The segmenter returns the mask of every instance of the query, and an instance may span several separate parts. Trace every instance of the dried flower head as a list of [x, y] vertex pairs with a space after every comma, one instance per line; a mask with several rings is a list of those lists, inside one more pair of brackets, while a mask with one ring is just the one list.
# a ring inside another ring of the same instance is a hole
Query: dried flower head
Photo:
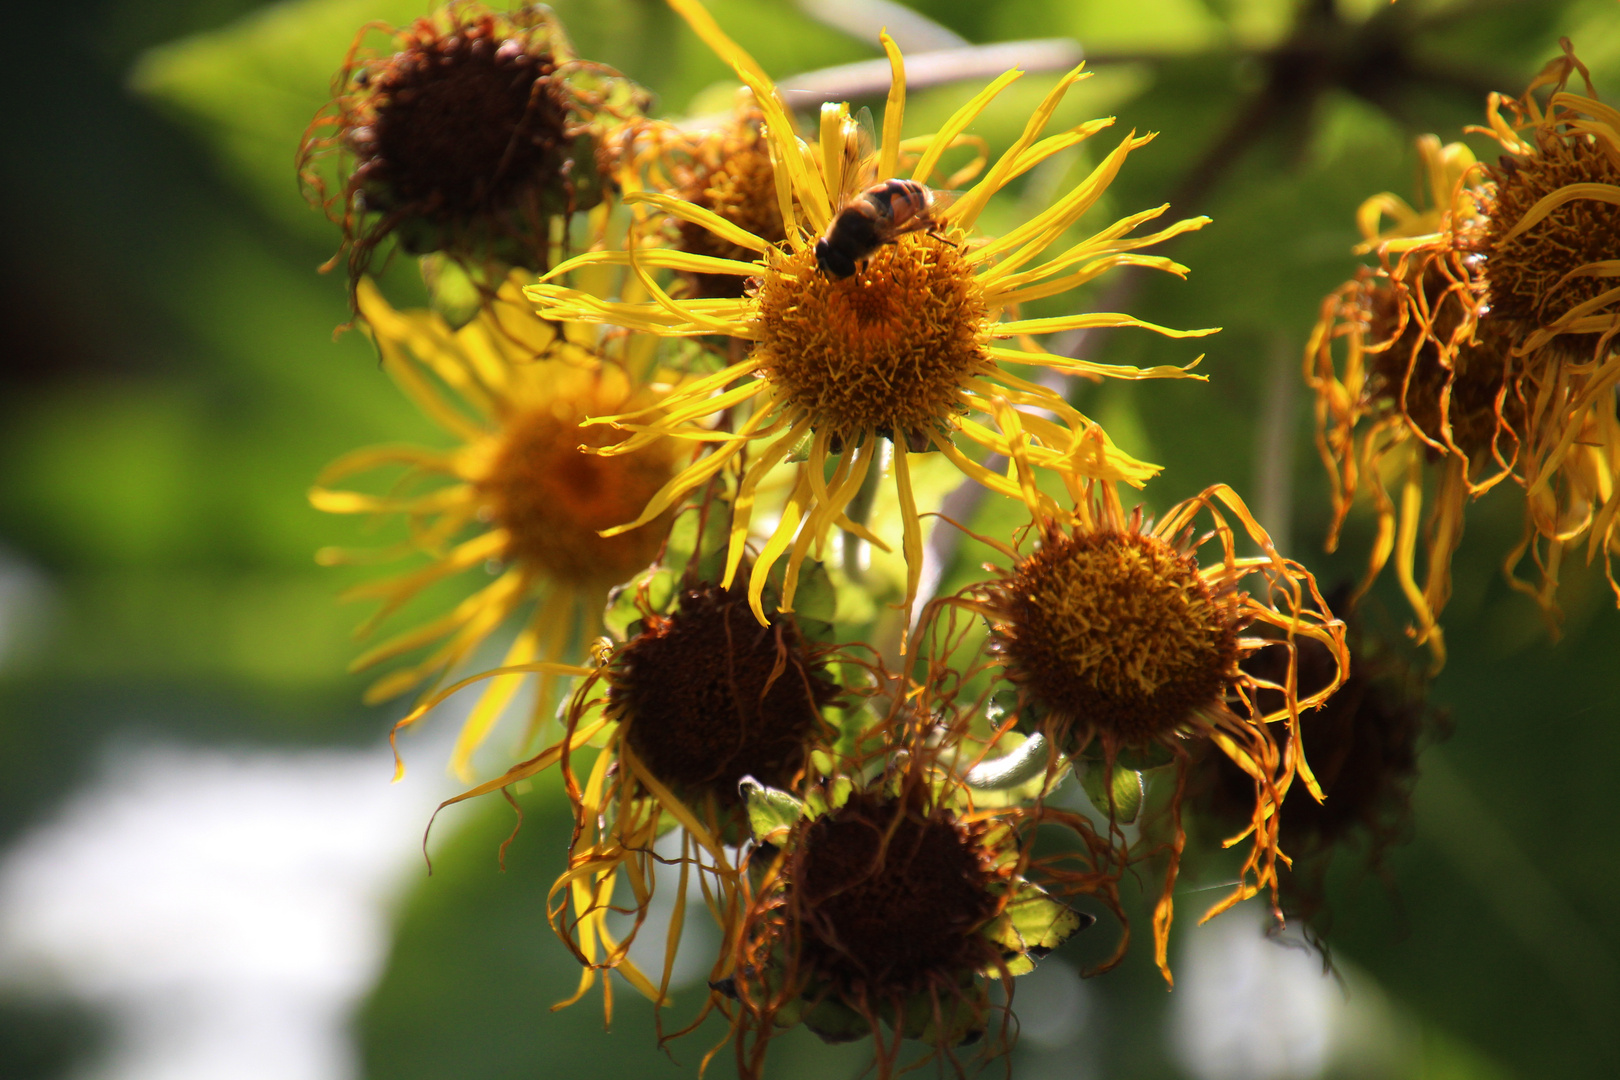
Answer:
[[[894, 1076], [903, 1039], [922, 1040], [955, 1063], [956, 1048], [983, 1038], [990, 1026], [989, 979], [1007, 984], [1092, 919], [1059, 904], [1023, 878], [1021, 852], [1008, 819], [973, 811], [953, 783], [915, 767], [889, 785], [857, 789], [846, 780], [808, 790], [805, 801], [756, 785], [749, 788], [749, 807], [757, 842], [750, 901], [738, 941], [736, 967], [717, 988], [732, 1000], [739, 1069], [743, 1076], [759, 1076], [775, 1029], [801, 1022], [829, 1042], [873, 1036], [879, 1077]], [[986, 1046], [986, 1054], [1008, 1050], [1005, 1029]]]
[[722, 808], [738, 803], [738, 782], [748, 775], [772, 787], [792, 789], [806, 764], [806, 756], [823, 723], [822, 711], [839, 693], [791, 615], [773, 615], [763, 627], [753, 619], [743, 594], [712, 586], [682, 590], [677, 609], [667, 617], [649, 613], [641, 631], [616, 653], [609, 675], [609, 714], [623, 724], [627, 744], [649, 771], [673, 791], [696, 804], [711, 795]]
[[[547, 912], [552, 926], [583, 967], [578, 991], [558, 1008], [581, 999], [603, 972], [616, 971], [655, 1003], [667, 1004], [674, 952], [667, 953], [661, 976], [642, 971], [628, 954], [647, 918], [662, 866], [678, 866], [678, 895], [684, 898], [689, 881], [700, 879], [724, 941], [735, 942], [745, 909], [732, 852], [748, 836], [749, 818], [739, 792], [759, 775], [795, 791], [820, 782], [839, 731], [824, 712], [839, 705], [843, 691], [828, 674], [829, 648], [813, 645], [791, 614], [778, 615], [763, 628], [755, 621], [744, 598], [696, 578], [696, 562], [688, 562], [683, 586], [667, 612], [652, 604], [652, 583], [668, 573], [663, 567], [648, 571], [614, 607], [628, 604], [640, 618], [629, 624], [629, 638], [617, 647], [604, 638], [565, 712], [562, 736], [554, 743], [500, 776], [447, 801], [444, 806], [501, 791], [557, 766], [574, 811], [574, 835], [566, 868], [552, 886]], [[687, 904], [681, 898], [671, 913], [667, 939], [678, 944]], [[680, 830], [674, 854], [653, 849], [674, 823]], [[601, 746], [583, 780], [574, 769], [590, 746]], [[607, 921], [614, 912], [631, 917], [632, 925], [621, 937]], [[732, 959], [719, 955], [710, 977], [720, 979]], [[604, 1005], [611, 1020], [612, 983], [605, 980]], [[497, 678], [510, 669], [497, 669], [475, 678]], [[711, 999], [692, 1025], [714, 1007]]]
[[[408, 254], [441, 252], [478, 267], [520, 266], [542, 270], [548, 263], [553, 221], [598, 204], [607, 182], [597, 160], [600, 130], [606, 120], [637, 115], [644, 95], [600, 66], [579, 61], [555, 17], [540, 5], [501, 13], [477, 3], [457, 0], [393, 34], [392, 51], [376, 52], [367, 45], [376, 29], [369, 26], [357, 37], [336, 80], [335, 100], [313, 120], [299, 151], [299, 172], [307, 193], [342, 227], [352, 283], [371, 266], [376, 247], [391, 234]], [[335, 158], [335, 180], [322, 162]]]

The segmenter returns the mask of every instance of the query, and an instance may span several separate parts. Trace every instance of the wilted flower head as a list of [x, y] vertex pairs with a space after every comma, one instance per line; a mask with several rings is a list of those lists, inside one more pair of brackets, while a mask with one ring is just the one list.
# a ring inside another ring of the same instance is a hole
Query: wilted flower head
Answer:
[[[1417, 618], [1416, 637], [1430, 644], [1438, 666], [1446, 655], [1437, 620], [1450, 594], [1450, 561], [1462, 534], [1465, 501], [1510, 478], [1525, 491], [1526, 533], [1509, 566], [1531, 551], [1543, 571], [1540, 585], [1514, 582], [1551, 612], [1564, 547], [1587, 536], [1589, 558], [1612, 550], [1619, 423], [1610, 399], [1620, 365], [1611, 341], [1620, 329], [1620, 290], [1608, 288], [1620, 189], [1620, 152], [1610, 107], [1564, 90], [1569, 77], [1585, 70], [1564, 41], [1565, 55], [1547, 66], [1517, 102], [1491, 95], [1488, 128], [1508, 152], [1496, 166], [1477, 165], [1468, 150], [1427, 137], [1419, 142], [1436, 204], [1421, 215], [1388, 194], [1367, 201], [1358, 217], [1369, 249], [1377, 251], [1383, 264], [1330, 296], [1306, 354], [1306, 377], [1318, 394], [1319, 445], [1334, 481], [1336, 519], [1330, 547], [1357, 491], [1370, 490], [1380, 520], [1365, 589], [1390, 558]], [[1425, 580], [1418, 584], [1415, 561], [1423, 508], [1425, 461], [1439, 472], [1427, 527]], [[1388, 472], [1401, 478], [1398, 500], [1383, 488]], [[1534, 95], [1547, 87], [1553, 92], [1544, 110]], [[1380, 230], [1386, 212], [1395, 227]]]
[[792, 615], [773, 614], [763, 627], [753, 619], [743, 594], [710, 585], [681, 590], [677, 608], [667, 616], [649, 612], [638, 633], [615, 654], [609, 673], [608, 714], [623, 726], [625, 742], [651, 774], [694, 805], [711, 796], [722, 809], [739, 802], [738, 784], [746, 775], [773, 787], [794, 789], [823, 723], [822, 711], [839, 693], [820, 660], [813, 659], [809, 644]]
[[[597, 159], [604, 123], [638, 115], [644, 95], [629, 82], [578, 58], [550, 9], [537, 5], [507, 13], [467, 0], [456, 0], [393, 34], [392, 51], [375, 51], [366, 44], [377, 29], [369, 26], [358, 35], [336, 80], [335, 100], [312, 121], [299, 152], [300, 177], [312, 200], [318, 200], [342, 227], [352, 281], [370, 268], [375, 248], [390, 234], [410, 254], [441, 252], [478, 268], [516, 266], [542, 269], [548, 264], [552, 222], [600, 203], [608, 181]], [[335, 177], [326, 170], [328, 158], [336, 160]]]
[[[1041, 735], [1085, 773], [1097, 773], [1102, 812], [1111, 818], [1135, 816], [1116, 803], [1116, 791], [1141, 787], [1137, 771], [1175, 765], [1168, 871], [1155, 916], [1156, 956], [1168, 979], [1166, 948], [1179, 855], [1186, 840], [1178, 819], [1192, 743], [1208, 740], [1240, 767], [1251, 783], [1247, 829], [1232, 841], [1252, 839], [1234, 891], [1209, 911], [1211, 916], [1263, 890], [1275, 891], [1278, 844], [1275, 810], [1297, 777], [1316, 797], [1321, 793], [1296, 739], [1301, 713], [1324, 702], [1341, 684], [1347, 663], [1342, 625], [1331, 616], [1308, 570], [1280, 556], [1236, 494], [1220, 485], [1172, 508], [1154, 524], [1138, 509], [1126, 515], [1112, 488], [1072, 481], [1076, 507], [1067, 513], [1037, 489], [1021, 453], [1014, 462], [1026, 483], [1036, 545], [1025, 555], [1013, 546], [998, 545], [1007, 561], [997, 579], [935, 602], [947, 638], [953, 609], [981, 615], [989, 624], [990, 657], [1017, 692], [1003, 708], [1024, 730]], [[1331, 659], [1331, 676], [1308, 693], [1299, 688], [1296, 668], [1297, 642], [1317, 641]], [[1240, 661], [1269, 642], [1247, 631], [1255, 624], [1281, 640], [1286, 661], [1274, 679], [1244, 671]], [[1239, 535], [1260, 549], [1255, 557], [1237, 554]], [[1210, 531], [1197, 533], [1199, 515], [1207, 515]], [[1273, 723], [1287, 728], [1288, 740], [1273, 735]]]
[[[731, 998], [740, 1073], [759, 1077], [775, 1029], [802, 1023], [828, 1042], [841, 1042], [872, 1035], [879, 1077], [895, 1075], [903, 1039], [922, 1040], [955, 1063], [958, 1047], [981, 1040], [991, 1026], [990, 980], [1006, 985], [1092, 919], [1053, 900], [1022, 876], [1023, 858], [1009, 820], [974, 810], [952, 781], [913, 767], [900, 776], [862, 789], [841, 778], [807, 792], [803, 801], [759, 785], [747, 786], [755, 839], [750, 898], [732, 972], [717, 988]], [[1003, 1029], [986, 1044], [987, 1054], [1009, 1049]]]

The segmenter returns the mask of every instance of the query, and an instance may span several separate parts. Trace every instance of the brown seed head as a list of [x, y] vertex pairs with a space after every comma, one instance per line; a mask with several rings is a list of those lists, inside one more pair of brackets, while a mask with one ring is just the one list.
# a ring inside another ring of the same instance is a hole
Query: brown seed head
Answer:
[[[368, 57], [363, 53], [364, 30], [339, 78], [338, 98], [314, 120], [299, 151], [300, 176], [313, 199], [320, 199], [343, 228], [353, 278], [368, 270], [373, 250], [390, 234], [412, 255], [443, 251], [462, 259], [544, 268], [552, 219], [594, 206], [603, 193], [587, 122], [591, 114], [559, 68], [574, 58], [560, 26], [547, 13], [495, 13], [476, 3], [455, 2], [397, 33], [390, 53]], [[336, 152], [342, 170], [340, 192], [332, 199], [318, 161]]]
[[674, 615], [648, 617], [645, 629], [618, 653], [610, 679], [609, 705], [624, 725], [628, 745], [651, 773], [684, 797], [712, 795], [726, 808], [738, 803], [738, 782], [747, 775], [770, 787], [790, 788], [806, 761], [810, 746], [822, 723], [821, 712], [839, 692], [809, 648], [791, 615], [777, 614], [763, 627], [755, 620], [744, 593], [707, 587], [683, 592]]
[[1010, 677], [1055, 720], [1059, 731], [1076, 737], [1093, 729], [1116, 747], [1142, 748], [1187, 723], [1197, 709], [1219, 707], [1237, 674], [1239, 610], [1237, 593], [1214, 588], [1200, 576], [1196, 558], [1160, 538], [1131, 529], [1066, 532], [1052, 525], [1039, 548], [1020, 562], [994, 592], [993, 643]]
[[[721, 129], [697, 151], [691, 176], [680, 191], [681, 197], [773, 244], [782, 242], [786, 236], [775, 186], [774, 174], [757, 110], [751, 110]], [[680, 222], [680, 247], [687, 252], [749, 262], [756, 253], [721, 238], [700, 225]], [[698, 295], [705, 297], [742, 296], [746, 278], [725, 274], [693, 274]]]
[[[1525, 157], [1506, 156], [1489, 171], [1496, 188], [1486, 207], [1488, 221], [1478, 245], [1484, 255], [1492, 319], [1512, 320], [1527, 329], [1550, 324], [1575, 307], [1613, 288], [1615, 279], [1597, 274], [1571, 275], [1581, 268], [1613, 260], [1620, 251], [1620, 210], [1602, 199], [1576, 198], [1557, 206], [1546, 217], [1511, 239], [1505, 237], [1542, 198], [1575, 184], [1620, 185], [1620, 168], [1613, 150], [1582, 136], [1565, 135], [1549, 124], [1536, 130], [1537, 154]], [[1566, 335], [1554, 341], [1581, 357], [1589, 354], [1595, 339], [1592, 335]], [[1594, 315], [1620, 310], [1613, 300]]]
[[960, 823], [948, 809], [927, 810], [902, 797], [858, 792], [843, 806], [801, 827], [788, 864], [788, 903], [800, 929], [800, 965], [849, 995], [882, 1001], [936, 984], [955, 985], [964, 974], [980, 970], [995, 961], [996, 949], [976, 931], [998, 911], [998, 899], [988, 888], [995, 875], [990, 854], [981, 842], [984, 826]]
[[853, 444], [870, 431], [893, 438], [925, 437], [967, 409], [961, 397], [967, 381], [994, 368], [983, 347], [986, 310], [981, 288], [958, 247], [930, 235], [915, 232], [877, 250], [864, 269], [842, 280], [820, 273], [811, 249], [785, 255], [764, 275], [757, 299], [760, 337], [755, 356], [792, 413], [810, 416], [816, 431], [828, 431], [838, 442]]
[[[1371, 352], [1369, 362], [1371, 376], [1365, 391], [1372, 399], [1387, 402], [1434, 443], [1445, 444], [1448, 437], [1468, 458], [1490, 453], [1493, 443], [1508, 457], [1523, 426], [1523, 403], [1510, 389], [1504, 393], [1513, 341], [1510, 330], [1497, 320], [1480, 321], [1470, 337], [1458, 330], [1474, 317], [1467, 308], [1478, 301], [1468, 290], [1452, 287], [1427, 259], [1414, 263], [1399, 289], [1386, 281], [1368, 282], [1362, 294]], [[1426, 332], [1410, 310], [1417, 291], [1422, 290], [1421, 311], [1426, 311], [1430, 329]], [[1441, 362], [1441, 343], [1459, 342], [1450, 352], [1450, 368]], [[1428, 449], [1431, 459], [1440, 455], [1432, 444]]]

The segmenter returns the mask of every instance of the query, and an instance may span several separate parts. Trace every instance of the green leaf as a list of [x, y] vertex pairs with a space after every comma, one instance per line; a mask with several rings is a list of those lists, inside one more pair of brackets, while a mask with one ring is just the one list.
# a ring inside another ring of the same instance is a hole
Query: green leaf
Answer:
[[[1011, 960], [1025, 956], [1037, 959], [1048, 954], [1077, 932], [1092, 924], [1093, 919], [1056, 900], [1039, 887], [1022, 881], [1000, 916], [989, 924], [985, 931], [987, 937], [1002, 948], [1004, 955]], [[1021, 969], [1015, 968], [1013, 974], [1023, 974], [1030, 966]]]
[[829, 791], [824, 795], [822, 788], [812, 787], [806, 792], [805, 799], [806, 813], [812, 818], [821, 816], [836, 808], [843, 806], [854, 789], [854, 782], [845, 776], [837, 776], [831, 782]]
[[1119, 765], [1110, 770], [1107, 764], [1083, 758], [1080, 773], [1082, 785], [1088, 797], [1098, 812], [1110, 816], [1117, 824], [1130, 824], [1136, 820], [1144, 800], [1144, 786], [1141, 772]]
[[969, 1041], [976, 1034], [982, 1034], [989, 1004], [987, 987], [970, 973], [964, 972], [959, 981], [957, 993], [920, 991], [910, 996], [903, 1005], [903, 1015], [895, 1019], [885, 1008], [884, 1019], [905, 1037], [939, 1045], [954, 1046]]
[[785, 842], [792, 828], [806, 813], [805, 804], [787, 792], [765, 786], [750, 776], [746, 776], [739, 782], [739, 789], [746, 803], [751, 830], [755, 841], [779, 846]]
[[827, 1043], [841, 1043], [856, 1040], [872, 1032], [870, 1024], [855, 1010], [833, 996], [829, 995], [807, 1009], [803, 1015], [803, 1024]]
[[793, 613], [802, 631], [813, 640], [831, 643], [837, 639], [835, 621], [838, 597], [836, 587], [825, 566], [819, 561], [807, 560], [800, 568], [793, 604]]
[[611, 593], [603, 618], [604, 629], [617, 641], [624, 642], [639, 633], [641, 621], [646, 614], [636, 602], [641, 589], [645, 586], [648, 603], [652, 610], [662, 612], [666, 610], [675, 593], [676, 574], [666, 567], [653, 567]]
[[438, 251], [422, 256], [419, 261], [423, 280], [428, 292], [432, 309], [441, 314], [452, 327], [459, 328], [470, 322], [480, 311], [484, 293], [480, 290], [488, 287], [487, 274], [474, 274], [458, 260], [451, 259]]

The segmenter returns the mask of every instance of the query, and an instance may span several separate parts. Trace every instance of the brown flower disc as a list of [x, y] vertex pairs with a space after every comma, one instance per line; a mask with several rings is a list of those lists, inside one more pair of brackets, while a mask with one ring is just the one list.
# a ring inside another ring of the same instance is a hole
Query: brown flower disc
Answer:
[[[1538, 153], [1530, 157], [1505, 156], [1490, 171], [1496, 190], [1487, 207], [1488, 222], [1479, 246], [1485, 257], [1485, 274], [1490, 286], [1491, 317], [1531, 327], [1544, 326], [1613, 287], [1615, 279], [1598, 274], [1570, 275], [1581, 268], [1614, 260], [1620, 249], [1620, 208], [1599, 199], [1577, 198], [1560, 205], [1541, 220], [1510, 240], [1505, 237], [1540, 200], [1572, 184], [1620, 185], [1620, 169], [1600, 144], [1542, 129], [1537, 135]], [[1566, 335], [1555, 341], [1588, 359], [1596, 335]], [[1613, 302], [1595, 313], [1616, 310]]]
[[1235, 599], [1217, 595], [1199, 575], [1196, 559], [1158, 538], [1133, 531], [1064, 532], [1053, 527], [1035, 552], [1018, 563], [1010, 577], [997, 587], [994, 645], [1008, 673], [1051, 716], [1061, 734], [1093, 729], [1117, 746], [1140, 748], [1176, 730], [1199, 709], [1219, 707], [1236, 672], [1238, 623]]
[[[425, 219], [445, 228], [464, 228], [469, 222], [520, 212], [562, 212], [567, 198], [568, 106], [550, 53], [530, 50], [493, 15], [481, 15], [445, 34], [424, 20], [415, 25], [406, 48], [362, 70], [366, 98], [346, 136], [358, 159], [353, 184], [363, 192], [367, 210]], [[400, 236], [410, 251], [428, 250], [434, 238], [418, 238], [407, 229]]]
[[684, 592], [673, 616], [648, 618], [646, 628], [618, 653], [610, 682], [609, 705], [625, 726], [625, 737], [632, 751], [653, 775], [678, 793], [695, 798], [711, 792], [723, 807], [738, 803], [738, 781], [749, 775], [767, 786], [788, 788], [804, 765], [824, 708], [839, 691], [812, 656], [791, 615], [776, 614], [762, 627], [751, 612], [744, 593], [712, 587]]
[[957, 822], [948, 810], [923, 811], [902, 798], [874, 793], [855, 793], [845, 805], [811, 822], [800, 834], [789, 870], [790, 905], [798, 914], [802, 966], [848, 993], [863, 988], [875, 998], [922, 989], [939, 976], [954, 982], [962, 973], [979, 970], [995, 960], [995, 948], [976, 931], [997, 912], [997, 899], [987, 888], [991, 875], [976, 831]]
[[864, 268], [841, 280], [820, 273], [812, 249], [786, 254], [763, 276], [757, 297], [759, 342], [754, 355], [792, 414], [809, 416], [816, 431], [829, 431], [839, 443], [852, 444], [869, 431], [892, 437], [926, 436], [966, 410], [963, 392], [969, 380], [994, 369], [982, 343], [987, 311], [978, 281], [958, 246], [915, 232], [877, 250]]
[[[1444, 444], [1446, 426], [1456, 447], [1471, 458], [1491, 452], [1493, 445], [1506, 457], [1515, 450], [1515, 433], [1523, 428], [1524, 405], [1510, 389], [1503, 394], [1503, 384], [1508, 375], [1512, 342], [1509, 329], [1498, 320], [1482, 320], [1475, 333], [1474, 343], [1462, 342], [1455, 350], [1449, 370], [1441, 361], [1440, 341], [1450, 341], [1465, 317], [1465, 296], [1447, 289], [1444, 277], [1424, 261], [1407, 286], [1409, 290], [1421, 287], [1432, 326], [1427, 335], [1413, 317], [1400, 325], [1402, 300], [1394, 287], [1384, 282], [1370, 287], [1366, 294], [1370, 344], [1389, 346], [1367, 356], [1371, 376], [1366, 393], [1389, 403], [1431, 440]], [[1450, 394], [1442, 414], [1442, 393]], [[1498, 396], [1505, 424], [1498, 420]], [[1432, 446], [1427, 449], [1431, 459], [1439, 454]]]

